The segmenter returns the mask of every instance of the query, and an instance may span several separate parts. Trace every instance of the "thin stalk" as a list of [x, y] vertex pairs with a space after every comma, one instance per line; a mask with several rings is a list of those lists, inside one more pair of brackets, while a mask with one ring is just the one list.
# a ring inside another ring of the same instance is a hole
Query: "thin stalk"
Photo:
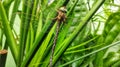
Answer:
[[30, 35], [31, 33], [30, 37], [31, 35], [30, 40], [30, 45], [29, 43], [30, 46], [30, 50], [32, 48], [34, 40], [34, 30], [32, 24], [30, 22]]
[[65, 51], [68, 51], [75, 50], [76, 49], [86, 45], [87, 44], [99, 37], [100, 36], [97, 36], [87, 41], [77, 45], [69, 48]]
[[29, 29], [27, 37], [25, 49], [26, 53], [28, 53], [30, 49], [30, 45], [31, 37], [31, 33], [30, 29]]
[[99, 44], [101, 45], [98, 45], [91, 47], [83, 49], [72, 51], [65, 52], [64, 54], [70, 54], [77, 53], [89, 50], [102, 46], [104, 44]]

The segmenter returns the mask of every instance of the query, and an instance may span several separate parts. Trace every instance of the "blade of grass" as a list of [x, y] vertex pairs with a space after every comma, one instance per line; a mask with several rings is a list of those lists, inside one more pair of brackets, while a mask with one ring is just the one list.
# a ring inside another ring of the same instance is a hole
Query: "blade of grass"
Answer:
[[31, 37], [31, 32], [29, 30], [28, 33], [26, 42], [26, 46], [25, 47], [26, 53], [28, 53], [30, 49], [30, 45]]
[[83, 49], [72, 51], [65, 52], [64, 54], [71, 54], [80, 52], [88, 50], [94, 49], [103, 45], [104, 44], [99, 44], [101, 45], [98, 45], [91, 47]]
[[69, 48], [65, 51], [75, 50], [75, 49], [85, 45], [99, 37], [100, 36], [97, 36], [87, 41], [75, 46]]
[[42, 29], [43, 25], [42, 19], [43, 15], [42, 17], [42, 11], [40, 11], [40, 15], [38, 24], [37, 28], [38, 26], [36, 33], [35, 39], [39, 37], [38, 36], [40, 33]]

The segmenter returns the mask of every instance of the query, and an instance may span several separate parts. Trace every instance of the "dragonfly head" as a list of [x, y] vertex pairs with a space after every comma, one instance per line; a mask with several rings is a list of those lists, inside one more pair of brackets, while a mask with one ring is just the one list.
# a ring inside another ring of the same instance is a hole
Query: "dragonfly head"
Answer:
[[65, 13], [67, 13], [67, 10], [65, 6], [62, 7], [61, 6], [59, 10]]

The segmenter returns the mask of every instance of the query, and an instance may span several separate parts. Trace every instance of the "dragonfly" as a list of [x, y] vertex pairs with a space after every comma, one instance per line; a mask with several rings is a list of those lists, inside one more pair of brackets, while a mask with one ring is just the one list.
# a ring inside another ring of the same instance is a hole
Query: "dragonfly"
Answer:
[[57, 26], [56, 33], [54, 39], [54, 43], [52, 47], [52, 53], [50, 59], [50, 67], [52, 67], [52, 63], [54, 52], [54, 51], [56, 44], [59, 32], [60, 25], [63, 21], [64, 23], [66, 19], [66, 14], [65, 14], [67, 11], [66, 7], [64, 6], [60, 8], [57, 12], [58, 14], [55, 19], [57, 22]]

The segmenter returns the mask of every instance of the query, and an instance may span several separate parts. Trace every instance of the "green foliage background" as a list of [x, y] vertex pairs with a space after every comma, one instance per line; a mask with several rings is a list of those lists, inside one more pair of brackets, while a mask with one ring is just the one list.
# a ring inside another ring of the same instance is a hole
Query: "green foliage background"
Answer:
[[[4, 0], [0, 1], [0, 50], [4, 49], [8, 50], [8, 54], [1, 54], [0, 57], [0, 66], [3, 67], [11, 65], [11, 67], [15, 66], [16, 67], [48, 67], [50, 62], [51, 51], [55, 34], [56, 26], [57, 22], [52, 20], [56, 17], [57, 11], [61, 6], [66, 6], [67, 10], [66, 16], [67, 16], [65, 23], [61, 23], [61, 24], [58, 37], [54, 55], [52, 64], [53, 63], [54, 67], [119, 67], [120, 65], [120, 54], [119, 50], [120, 38], [119, 32], [120, 34], [120, 14], [119, 9], [120, 5], [117, 5], [116, 2], [118, 0], [54, 0], [51, 4], [46, 0]], [[115, 8], [116, 10], [112, 9]]]

